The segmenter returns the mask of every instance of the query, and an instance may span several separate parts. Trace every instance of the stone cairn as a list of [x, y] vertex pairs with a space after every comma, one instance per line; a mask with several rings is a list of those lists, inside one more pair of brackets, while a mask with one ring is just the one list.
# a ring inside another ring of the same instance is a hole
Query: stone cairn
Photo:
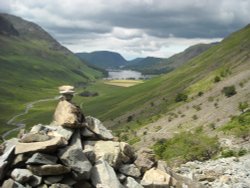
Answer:
[[202, 186], [190, 180], [173, 173], [166, 165], [163, 161], [156, 161], [152, 150], [148, 149], [142, 149], [136, 154], [131, 146], [124, 142], [119, 142], [117, 138], [114, 138], [110, 131], [106, 129], [98, 119], [89, 116], [85, 117], [78, 106], [74, 105], [71, 101], [74, 93], [74, 87], [70, 86], [61, 86], [59, 89], [62, 95], [54, 114], [54, 121], [49, 125], [43, 125], [39, 124], [32, 127], [30, 131], [19, 138], [14, 138], [4, 142], [1, 147], [3, 152], [0, 158], [0, 184], [2, 188], [28, 188], [32, 187], [43, 188], [110, 188], [142, 188], [144, 187], [151, 188], [187, 187], [198, 188]]

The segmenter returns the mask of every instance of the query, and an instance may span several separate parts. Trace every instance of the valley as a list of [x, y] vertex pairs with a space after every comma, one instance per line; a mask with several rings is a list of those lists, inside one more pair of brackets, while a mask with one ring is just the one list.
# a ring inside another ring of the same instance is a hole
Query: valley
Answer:
[[[106, 128], [111, 129], [117, 140], [131, 144], [137, 152], [142, 148], [151, 148], [157, 158], [166, 161], [173, 170], [190, 178], [189, 174], [199, 179], [200, 175], [189, 165], [191, 161], [202, 161], [191, 163], [203, 169], [202, 173], [206, 176], [206, 171], [203, 167], [209, 168], [213, 165], [219, 165], [225, 162], [220, 158], [234, 157], [240, 160], [249, 155], [250, 145], [250, 24], [240, 30], [233, 33], [218, 43], [193, 45], [182, 52], [165, 59], [153, 57], [139, 58], [129, 61], [123, 58], [119, 53], [107, 51], [100, 51], [89, 53], [78, 53], [74, 54], [60, 44], [45, 31], [37, 25], [14, 16], [4, 14], [0, 14], [0, 20], [4, 20], [4, 27], [0, 27], [0, 60], [0, 76], [1, 80], [0, 93], [0, 108], [1, 112], [0, 121], [1, 125], [0, 130], [2, 141], [17, 136], [21, 129], [29, 130], [36, 124], [50, 125], [58, 101], [57, 92], [58, 86], [65, 84], [74, 86], [76, 91], [73, 102], [79, 105], [85, 116], [94, 116], [101, 120]], [[241, 163], [240, 169], [233, 163], [227, 169], [233, 171], [231, 176], [240, 179], [237, 175], [238, 171], [247, 177], [245, 163]], [[221, 183], [218, 177], [212, 176], [213, 183], [203, 182], [203, 177], [199, 180], [203, 185], [216, 186]], [[219, 173], [215, 169], [214, 173]]]

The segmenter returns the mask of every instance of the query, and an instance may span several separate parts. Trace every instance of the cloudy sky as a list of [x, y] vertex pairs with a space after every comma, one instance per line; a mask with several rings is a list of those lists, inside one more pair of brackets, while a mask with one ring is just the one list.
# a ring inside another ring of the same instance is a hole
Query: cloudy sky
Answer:
[[36, 23], [40, 25], [61, 43], [74, 52], [89, 52], [99, 50], [107, 50], [116, 51], [122, 54], [125, 58], [130, 59], [137, 57], [153, 56], [164, 57], [168, 57], [178, 52], [182, 51], [189, 46], [198, 43], [208, 43], [220, 40], [232, 32], [241, 28], [250, 23], [250, 0], [0, 0], [0, 12], [10, 13]]

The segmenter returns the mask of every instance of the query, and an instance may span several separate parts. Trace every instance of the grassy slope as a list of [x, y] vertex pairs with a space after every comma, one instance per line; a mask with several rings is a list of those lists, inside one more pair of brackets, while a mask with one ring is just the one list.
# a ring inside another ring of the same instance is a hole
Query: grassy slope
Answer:
[[[1, 133], [10, 128], [6, 123], [13, 115], [23, 111], [26, 103], [40, 99], [54, 97], [57, 93], [57, 87], [62, 84], [73, 84], [77, 82], [87, 82], [101, 76], [101, 73], [88, 67], [67, 50], [55, 49], [50, 40], [37, 39], [33, 37], [12, 36], [0, 35], [0, 93], [0, 109], [1, 113], [0, 118], [0, 133]], [[47, 108], [43, 109], [47, 112]]]
[[[112, 119], [122, 115], [126, 112], [135, 113], [139, 111], [138, 117], [139, 116], [144, 118], [157, 113], [166, 111], [171, 105], [175, 105], [173, 100], [177, 92], [186, 91], [190, 95], [194, 95], [201, 91], [209, 90], [209, 84], [212, 88], [214, 75], [216, 75], [225, 70], [235, 71], [241, 68], [249, 68], [250, 27], [249, 26], [231, 35], [219, 44], [211, 48], [207, 51], [176, 70], [163, 76], [150, 80], [143, 84], [130, 88], [107, 91], [98, 97], [83, 101], [84, 105], [88, 112], [99, 117], [103, 120]], [[93, 87], [97, 90], [104, 86], [97, 85]], [[168, 99], [168, 102], [162, 100], [163, 98]], [[155, 106], [150, 105], [153, 101]], [[99, 90], [102, 92], [103, 88]]]
[[[153, 122], [155, 116], [159, 118], [159, 114], [164, 113], [178, 104], [173, 101], [178, 92], [185, 92], [191, 95], [195, 95], [200, 91], [205, 91], [214, 85], [213, 80], [214, 76], [225, 70], [230, 70], [230, 72], [234, 72], [244, 68], [249, 68], [250, 27], [249, 26], [233, 34], [224, 40], [219, 44], [211, 48], [197, 57], [170, 73], [153, 79], [139, 85], [129, 88], [123, 88], [105, 85], [100, 81], [91, 85], [86, 89], [99, 92], [99, 97], [88, 98], [76, 97], [75, 101], [83, 107], [86, 113], [97, 117], [106, 122], [108, 126], [114, 126], [130, 124], [134, 127], [137, 127], [147, 123], [150, 118]], [[127, 118], [132, 115], [134, 120], [138, 120], [127, 123]]]

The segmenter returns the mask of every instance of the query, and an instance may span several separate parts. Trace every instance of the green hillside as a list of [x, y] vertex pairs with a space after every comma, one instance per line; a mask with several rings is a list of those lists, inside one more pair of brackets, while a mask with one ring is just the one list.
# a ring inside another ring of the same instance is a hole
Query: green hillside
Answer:
[[23, 110], [26, 103], [40, 99], [47, 98], [51, 98], [57, 95], [57, 87], [62, 84], [70, 84], [85, 83], [100, 77], [102, 74], [98, 71], [88, 67], [68, 50], [62, 46], [45, 31], [42, 28], [35, 24], [14, 16], [5, 14], [0, 14], [0, 97], [0, 109], [1, 113], [0, 118], [1, 127], [0, 132], [1, 132], [8, 128], [5, 123], [14, 115]]
[[89, 88], [91, 90], [99, 90], [100, 94], [98, 97], [85, 99], [78, 99], [78, 101], [82, 101], [83, 105], [88, 113], [97, 115], [101, 119], [106, 121], [110, 125], [128, 124], [130, 115], [134, 121], [129, 122], [129, 123], [142, 122], [149, 119], [153, 117], [165, 112], [179, 104], [175, 102], [176, 93], [185, 93], [189, 96], [188, 100], [192, 100], [190, 96], [196, 96], [200, 91], [204, 92], [214, 85], [214, 76], [219, 75], [230, 76], [230, 74], [235, 74], [240, 71], [250, 68], [250, 25], [241, 30], [234, 33], [217, 45], [212, 47], [208, 50], [192, 60], [168, 74], [150, 80], [143, 84], [124, 89], [124, 88], [115, 89], [115, 87], [108, 86], [104, 86], [100, 83]]
[[[91, 97], [87, 98], [79, 96], [75, 97], [75, 101], [80, 104], [86, 114], [95, 116], [106, 122], [106, 126], [113, 127], [113, 129], [126, 126], [130, 129], [135, 129], [159, 118], [164, 114], [184, 102], [176, 102], [176, 97], [178, 93], [186, 94], [188, 97], [187, 101], [190, 101], [197, 96], [199, 92], [205, 92], [215, 85], [214, 78], [219, 75], [224, 79], [228, 76], [239, 73], [242, 70], [250, 69], [250, 25], [234, 33], [218, 44], [212, 47], [200, 55], [171, 72], [165, 75], [160, 76], [147, 81], [143, 84], [138, 85], [128, 88], [122, 88], [108, 85], [104, 85], [102, 81], [97, 82], [90, 85], [85, 90], [97, 92], [100, 94], [96, 97]], [[39, 117], [38, 113], [39, 107], [29, 114], [29, 117], [32, 117], [32, 113]]]

